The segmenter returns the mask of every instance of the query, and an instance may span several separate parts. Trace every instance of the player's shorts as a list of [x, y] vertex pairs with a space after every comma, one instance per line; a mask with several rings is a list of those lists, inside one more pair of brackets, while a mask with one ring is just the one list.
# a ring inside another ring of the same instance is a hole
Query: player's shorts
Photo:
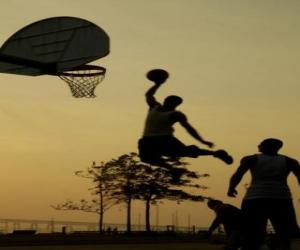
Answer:
[[160, 159], [164, 156], [169, 157], [191, 157], [195, 158], [199, 155], [198, 151], [200, 151], [198, 147], [193, 145], [187, 146], [173, 136], [150, 136], [148, 137], [144, 137], [139, 140], [138, 145], [139, 153], [140, 157], [143, 162], [149, 162], [154, 161]]

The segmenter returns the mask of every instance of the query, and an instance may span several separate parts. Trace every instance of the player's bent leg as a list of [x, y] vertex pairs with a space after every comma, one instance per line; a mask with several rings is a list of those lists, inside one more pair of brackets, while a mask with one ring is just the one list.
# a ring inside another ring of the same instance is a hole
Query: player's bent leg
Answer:
[[214, 155], [215, 152], [214, 151], [202, 149], [194, 145], [189, 145], [191, 146], [186, 146], [184, 150], [183, 149], [184, 155], [184, 156], [194, 158], [198, 158], [196, 157], [203, 156]]
[[163, 158], [159, 149], [159, 147], [155, 147], [155, 145], [153, 145], [153, 140], [152, 140], [148, 138], [143, 138], [139, 140], [138, 144], [139, 154], [140, 160], [144, 163], [151, 164], [149, 165], [165, 168], [168, 172], [170, 174], [171, 178], [170, 182], [174, 184], [178, 184], [182, 176], [186, 171], [186, 169], [182, 168], [177, 168], [168, 163], [167, 160]]
[[145, 163], [147, 163], [153, 165], [157, 165], [161, 164], [161, 156], [159, 152], [157, 150], [151, 139], [152, 138], [141, 138], [138, 142], [138, 148], [140, 160]]
[[200, 156], [201, 155], [211, 155], [214, 153], [211, 151], [207, 150], [203, 150], [198, 147], [194, 145], [189, 145], [191, 146], [186, 146], [185, 150], [183, 151], [185, 152], [184, 155], [185, 156], [193, 158], [196, 158]]

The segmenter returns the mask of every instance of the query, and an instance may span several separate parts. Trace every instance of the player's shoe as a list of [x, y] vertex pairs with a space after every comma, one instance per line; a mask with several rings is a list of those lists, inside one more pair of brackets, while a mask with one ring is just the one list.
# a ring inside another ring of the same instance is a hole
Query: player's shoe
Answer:
[[229, 165], [233, 163], [233, 158], [224, 150], [217, 150], [214, 154], [213, 156], [223, 161], [227, 164]]

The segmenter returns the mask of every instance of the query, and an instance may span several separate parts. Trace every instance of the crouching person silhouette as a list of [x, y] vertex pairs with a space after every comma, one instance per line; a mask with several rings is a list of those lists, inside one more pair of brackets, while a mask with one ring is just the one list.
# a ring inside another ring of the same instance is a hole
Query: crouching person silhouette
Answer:
[[208, 230], [208, 236], [211, 236], [214, 231], [221, 225], [223, 226], [226, 234], [227, 240], [225, 248], [227, 250], [236, 250], [240, 247], [241, 243], [241, 218], [242, 218], [240, 209], [230, 204], [224, 203], [219, 200], [210, 200], [206, 203], [208, 207], [215, 212], [215, 217]]

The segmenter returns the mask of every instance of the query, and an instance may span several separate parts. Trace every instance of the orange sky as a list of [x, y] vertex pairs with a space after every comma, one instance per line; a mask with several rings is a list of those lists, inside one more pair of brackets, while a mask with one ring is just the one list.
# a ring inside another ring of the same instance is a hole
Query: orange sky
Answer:
[[[96, 89], [97, 99], [73, 99], [67, 86], [59, 79], [51, 76], [29, 77], [1, 74], [0, 79], [0, 124], [1, 138], [0, 143], [1, 183], [0, 196], [3, 204], [0, 209], [0, 218], [64, 219], [70, 220], [93, 221], [97, 217], [89, 214], [58, 212], [51, 209], [49, 205], [69, 199], [75, 200], [88, 196], [89, 181], [74, 176], [74, 171], [85, 169], [94, 161], [105, 161], [131, 151], [136, 151], [136, 143], [142, 131], [146, 109], [143, 96], [149, 85], [144, 76], [146, 70], [161, 66], [170, 72], [170, 78], [157, 94], [158, 100], [169, 94], [179, 94], [184, 100], [181, 110], [186, 113], [194, 127], [207, 139], [215, 142], [217, 148], [225, 148], [234, 155], [235, 164], [229, 167], [214, 159], [207, 157], [190, 161], [192, 169], [210, 173], [212, 177], [198, 182], [211, 187], [203, 194], [219, 198], [239, 206], [244, 192], [243, 184], [249, 181], [246, 177], [239, 187], [240, 195], [238, 199], [226, 198], [226, 191], [229, 178], [243, 155], [255, 153], [257, 144], [265, 137], [280, 137], [285, 143], [282, 153], [300, 159], [298, 140], [300, 136], [298, 125], [300, 121], [299, 84], [300, 74], [298, 68], [300, 33], [298, 28], [300, 4], [297, 0], [284, 1], [234, 0], [223, 2], [215, 0], [87, 0], [55, 0], [49, 1], [29, 0], [23, 1], [12, 0], [1, 3], [1, 21], [0, 43], [4, 43], [6, 39], [20, 28], [37, 20], [55, 16], [77, 16], [93, 22], [103, 28], [111, 37], [111, 54], [95, 63], [107, 68], [106, 80]], [[167, 202], [160, 206], [160, 224], [171, 224], [171, 214], [178, 212], [180, 225], [186, 226], [189, 214], [194, 225], [207, 226], [213, 215], [204, 204], [192, 203], [178, 204]], [[124, 222], [125, 208], [116, 208], [107, 214], [106, 222]], [[176, 135], [186, 143], [197, 143], [177, 126]], [[299, 188], [292, 176], [290, 180], [295, 200], [300, 198]], [[142, 205], [137, 203], [133, 217], [136, 224], [139, 212], [143, 215]]]

